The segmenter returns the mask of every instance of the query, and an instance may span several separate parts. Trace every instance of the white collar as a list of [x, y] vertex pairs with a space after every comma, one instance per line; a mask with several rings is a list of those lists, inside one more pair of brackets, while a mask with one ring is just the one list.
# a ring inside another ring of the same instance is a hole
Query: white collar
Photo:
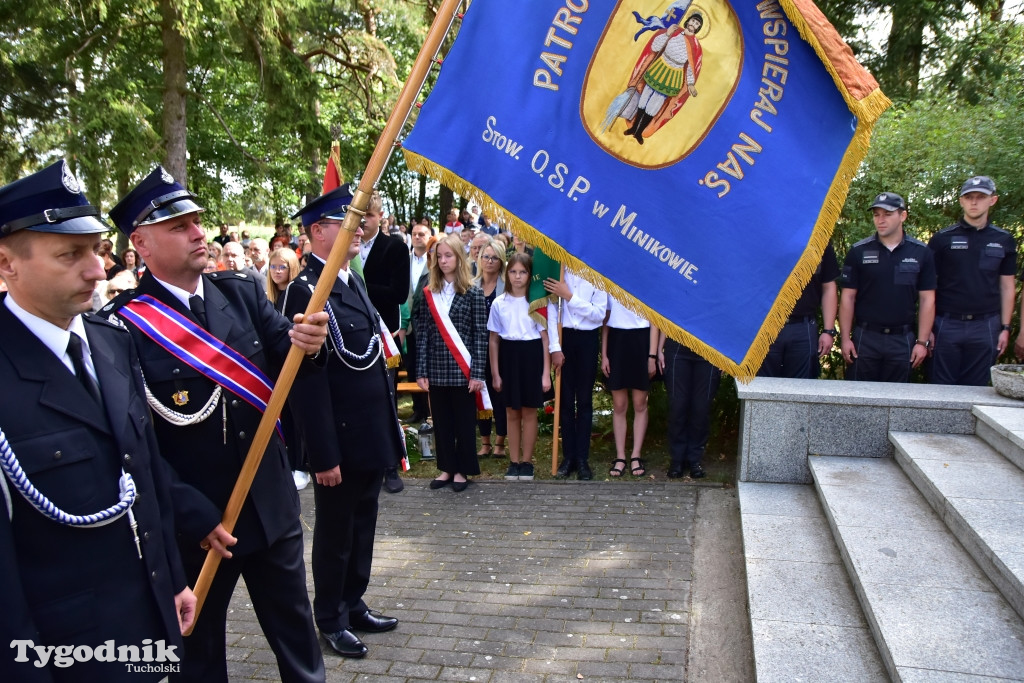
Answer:
[[194, 295], [199, 297], [205, 301], [204, 290], [204, 285], [203, 278], [200, 276], [195, 292], [191, 293], [181, 288], [161, 280], [150, 272], [154, 279], [163, 286], [177, 299], [187, 308], [190, 308], [189, 301], [190, 297]]
[[[67, 331], [27, 311], [18, 304], [9, 292], [3, 301], [10, 312], [21, 322], [60, 360], [74, 373], [74, 368], [67, 353], [68, 341], [72, 333], [78, 335], [82, 341], [88, 366], [92, 365], [89, 342], [81, 315], [76, 315], [72, 318]], [[90, 367], [91, 372], [95, 375], [95, 369]]]
[[[339, 269], [337, 277], [345, 284], [347, 285], [349, 281], [350, 273], [350, 269], [344, 268]], [[310, 254], [319, 261], [326, 266], [326, 260], [315, 254]]]

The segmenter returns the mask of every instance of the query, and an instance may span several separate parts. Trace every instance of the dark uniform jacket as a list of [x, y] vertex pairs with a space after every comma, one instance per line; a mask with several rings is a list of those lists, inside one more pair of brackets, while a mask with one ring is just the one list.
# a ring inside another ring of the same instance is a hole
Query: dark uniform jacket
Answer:
[[[468, 382], [445, 343], [434, 321], [422, 290], [414, 296], [413, 320], [417, 346], [417, 356], [416, 379], [427, 377], [432, 385], [443, 386], [467, 386]], [[487, 343], [489, 334], [487, 328], [487, 307], [483, 292], [478, 286], [471, 286], [464, 295], [455, 294], [449, 312], [449, 317], [470, 354], [471, 360], [470, 371], [471, 379], [485, 381], [485, 367], [487, 363]]]
[[908, 235], [891, 251], [879, 241], [877, 233], [854, 244], [849, 250], [845, 259], [840, 282], [841, 288], [857, 290], [855, 305], [855, 324], [880, 326], [893, 325], [914, 325], [916, 318], [919, 292], [936, 289], [935, 265], [931, 252], [926, 245]]
[[[354, 370], [346, 365], [334, 347], [333, 338], [329, 337], [325, 371], [313, 366], [303, 367], [296, 377], [289, 400], [295, 420], [303, 439], [312, 471], [321, 473], [339, 465], [342, 471], [379, 470], [396, 465], [404, 453], [392, 387], [383, 353], [365, 371]], [[351, 273], [348, 286], [336, 277], [328, 301], [336, 319], [346, 348], [357, 355], [365, 353], [371, 338], [380, 334], [377, 315], [358, 277]], [[305, 311], [325, 264], [317, 257], [311, 257], [306, 268], [290, 284], [286, 294], [285, 311], [289, 317]], [[361, 363], [345, 358], [353, 367], [367, 367], [367, 362]]]
[[962, 221], [935, 233], [928, 244], [933, 253], [939, 285], [936, 292], [936, 315], [977, 315], [998, 314], [1001, 310], [1000, 276], [1016, 276], [1016, 246], [1013, 238], [1008, 232], [990, 224], [979, 230]]
[[363, 274], [370, 301], [378, 311], [389, 331], [393, 333], [400, 329], [400, 307], [408, 298], [410, 283], [410, 262], [408, 250], [403, 240], [378, 232], [369, 256], [363, 266]]
[[74, 515], [94, 514], [118, 503], [121, 468], [133, 477], [138, 493], [133, 509], [143, 556], [140, 561], [127, 514], [105, 526], [78, 529], [45, 518], [11, 486], [12, 512], [9, 520], [5, 505], [0, 512], [0, 681], [130, 681], [160, 679], [167, 674], [128, 673], [124, 663], [75, 662], [68, 668], [35, 668], [36, 655], [29, 649], [29, 662], [13, 662], [17, 650], [8, 647], [13, 640], [32, 640], [35, 645], [99, 645], [112, 638], [116, 645], [142, 646], [142, 639], [164, 640], [167, 645], [181, 645], [173, 597], [187, 585], [174, 539], [167, 469], [159, 455], [139, 371], [138, 358], [128, 332], [88, 313], [83, 318], [104, 404], [101, 408], [69, 369], [7, 309], [0, 294], [0, 383], [5, 397], [0, 403], [0, 426], [29, 481], [61, 510]]
[[[220, 404], [209, 418], [195, 425], [176, 427], [157, 415], [154, 420], [162, 455], [174, 470], [173, 497], [176, 527], [183, 543], [196, 545], [219, 523], [263, 413], [224, 388]], [[205, 309], [210, 333], [247, 358], [273, 381], [291, 346], [288, 334], [291, 324], [273, 308], [258, 283], [238, 272], [220, 271], [203, 275]], [[241, 554], [266, 547], [292, 529], [299, 513], [298, 500], [283, 444], [275, 433], [271, 438], [232, 535], [239, 539], [231, 552]], [[149, 389], [159, 402], [178, 413], [197, 413], [214, 392], [215, 384], [163, 349], [126, 321], [140, 354], [142, 369]], [[138, 295], [148, 294], [198, 323], [187, 307], [147, 273], [136, 290], [121, 295], [100, 311], [105, 315], [116, 315], [119, 308]], [[176, 407], [173, 395], [187, 390], [188, 404]]]

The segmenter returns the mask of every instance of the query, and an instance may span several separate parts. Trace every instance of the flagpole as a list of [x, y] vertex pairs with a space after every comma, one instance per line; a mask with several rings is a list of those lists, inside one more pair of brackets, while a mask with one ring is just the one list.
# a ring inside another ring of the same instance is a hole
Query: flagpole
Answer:
[[[553, 424], [552, 457], [551, 473], [554, 477], [557, 473], [559, 447], [558, 449], [560, 419], [561, 397], [561, 386], [562, 376], [561, 367], [556, 371], [554, 389], [555, 395]], [[558, 313], [557, 332], [559, 347], [561, 349], [563, 332], [562, 315], [563, 299], [559, 297], [557, 309]], [[564, 281], [565, 277], [565, 266], [563, 262], [560, 269], [560, 281]], [[564, 351], [563, 353], [563, 366], [564, 364]]]
[[[444, 0], [433, 22], [390, 116], [354, 193], [338, 237], [331, 251], [305, 313], [306, 317], [324, 309], [334, 281], [347, 255], [349, 246], [365, 212], [374, 189], [385, 168], [403, 127], [414, 106], [434, 60], [455, 19], [462, 0]], [[224, 513], [222, 523], [228, 534], [232, 532], [274, 429], [304, 355], [300, 348], [292, 346], [286, 358]], [[210, 549], [193, 590], [197, 599], [194, 627], [221, 560], [219, 553]]]

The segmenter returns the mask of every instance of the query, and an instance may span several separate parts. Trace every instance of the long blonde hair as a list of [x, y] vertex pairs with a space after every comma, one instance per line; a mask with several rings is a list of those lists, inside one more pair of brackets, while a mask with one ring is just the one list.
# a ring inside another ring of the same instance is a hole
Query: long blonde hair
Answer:
[[456, 263], [453, 283], [456, 293], [460, 295], [465, 294], [472, 284], [472, 279], [468, 257], [460, 237], [455, 233], [451, 233], [440, 239], [435, 248], [435, 256], [430, 267], [429, 287], [432, 292], [437, 293], [441, 291], [444, 283], [444, 276], [440, 269], [437, 251], [441, 246], [447, 246], [455, 253]]
[[267, 264], [267, 280], [266, 285], [267, 297], [272, 304], [276, 304], [279, 293], [276, 283], [272, 280], [272, 264], [274, 259], [277, 258], [285, 262], [288, 267], [288, 282], [293, 281], [300, 271], [297, 255], [290, 247], [283, 247], [274, 250], [268, 257]]

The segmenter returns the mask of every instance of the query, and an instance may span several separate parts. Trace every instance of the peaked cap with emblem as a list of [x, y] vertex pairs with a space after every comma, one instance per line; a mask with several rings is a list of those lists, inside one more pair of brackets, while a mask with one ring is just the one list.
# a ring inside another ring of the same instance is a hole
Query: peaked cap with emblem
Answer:
[[162, 166], [157, 165], [154, 170], [123, 198], [109, 213], [111, 219], [125, 235], [130, 235], [137, 227], [161, 222], [181, 215], [206, 210], [193, 201], [196, 196], [180, 185]]
[[314, 199], [290, 217], [294, 218], [301, 217], [302, 225], [307, 228], [321, 219], [343, 220], [353, 197], [348, 184], [344, 184], [333, 190]]
[[906, 204], [903, 198], [898, 194], [890, 192], [883, 192], [876, 196], [870, 208], [882, 208], [887, 211], [902, 211], [906, 210]]
[[0, 188], [0, 238], [24, 229], [39, 232], [62, 234], [93, 234], [107, 232], [110, 228], [96, 218], [100, 212], [84, 195], [81, 185], [63, 159], [39, 171]]
[[979, 192], [988, 195], [993, 195], [996, 191], [996, 186], [993, 180], [987, 176], [974, 176], [966, 181], [963, 185], [959, 196], [963, 196], [971, 192]]

